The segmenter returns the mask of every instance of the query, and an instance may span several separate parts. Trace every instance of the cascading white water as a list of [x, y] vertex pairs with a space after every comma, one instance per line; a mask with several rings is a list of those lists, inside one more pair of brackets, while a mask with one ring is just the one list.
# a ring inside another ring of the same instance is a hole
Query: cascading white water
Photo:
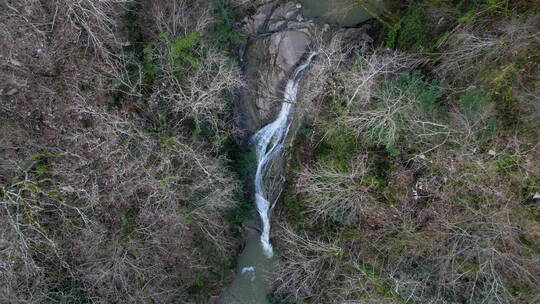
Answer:
[[[284, 93], [284, 101], [277, 118], [271, 123], [267, 125], [260, 130], [253, 136], [252, 140], [255, 144], [257, 161], [257, 168], [255, 178], [255, 194], [257, 210], [260, 216], [262, 223], [261, 243], [263, 247], [265, 255], [270, 259], [273, 255], [273, 250], [270, 241], [270, 213], [274, 206], [275, 202], [271, 205], [270, 201], [268, 187], [265, 187], [265, 179], [273, 161], [282, 156], [284, 149], [284, 142], [288, 134], [291, 123], [290, 117], [293, 111], [297, 95], [302, 72], [307, 68], [313, 59], [319, 53], [311, 53], [303, 64], [296, 68], [287, 82]], [[274, 191], [278, 189], [270, 189]]]

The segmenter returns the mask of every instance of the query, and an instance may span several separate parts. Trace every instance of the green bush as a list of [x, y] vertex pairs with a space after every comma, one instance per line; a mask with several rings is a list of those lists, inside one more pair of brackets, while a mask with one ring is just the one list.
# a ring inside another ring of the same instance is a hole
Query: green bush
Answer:
[[234, 29], [233, 26], [234, 21], [233, 19], [231, 6], [228, 0], [213, 0], [214, 16], [216, 17], [217, 21], [210, 30], [209, 43], [218, 50], [227, 52], [232, 50], [234, 46], [243, 42], [247, 39], [247, 35], [244, 33]]
[[383, 84], [380, 89], [381, 90], [387, 91], [381, 94], [384, 95], [391, 96], [393, 100], [397, 100], [403, 96], [412, 100], [416, 100], [415, 106], [415, 111], [421, 112], [424, 116], [433, 117], [441, 114], [443, 109], [438, 101], [443, 93], [442, 87], [435, 81], [430, 82], [424, 79], [424, 76], [418, 71], [412, 71], [414, 72], [401, 74], [392, 81]]
[[170, 45], [171, 49], [171, 55], [173, 62], [177, 65], [190, 64], [194, 66], [197, 65], [198, 60], [192, 49], [200, 42], [201, 36], [200, 32], [195, 31], [184, 36], [176, 38]]
[[356, 137], [353, 130], [342, 126], [338, 126], [334, 124], [329, 124], [324, 126], [323, 125], [322, 135], [320, 139], [320, 143], [316, 152], [316, 156], [321, 162], [331, 167], [341, 170], [346, 170], [350, 168], [349, 159], [356, 149]]
[[478, 119], [482, 117], [484, 113], [491, 104], [492, 103], [491, 98], [488, 93], [480, 89], [470, 89], [463, 94], [458, 101], [458, 105], [462, 113], [468, 118], [472, 120]]
[[473, 127], [473, 129], [476, 133], [476, 136], [478, 140], [490, 138], [497, 135], [500, 127], [498, 120], [494, 117], [489, 115], [489, 111], [493, 105], [492, 97], [484, 90], [474, 88], [469, 90], [468, 90], [461, 96], [457, 102], [460, 112], [466, 120], [470, 122]]
[[[424, 121], [430, 122], [441, 118], [444, 112], [442, 106], [438, 101], [443, 93], [443, 89], [435, 82], [429, 82], [417, 71], [410, 73], [404, 73], [392, 80], [385, 82], [381, 85], [376, 93], [377, 100], [374, 105], [372, 111], [361, 115], [370, 116], [364, 118], [365, 124], [362, 128], [367, 131], [372, 142], [376, 144], [384, 145], [391, 154], [397, 154], [396, 142], [401, 141], [407, 133], [431, 132], [433, 128], [441, 128], [435, 124], [426, 125]], [[409, 142], [415, 142], [414, 138]]]
[[144, 82], [148, 84], [153, 84], [156, 78], [160, 74], [160, 70], [154, 63], [154, 57], [153, 46], [150, 44], [146, 44], [143, 50], [143, 55], [142, 60], [141, 69], [145, 77]]
[[427, 6], [422, 3], [416, 3], [403, 12], [403, 16], [399, 22], [394, 24], [387, 32], [386, 47], [391, 48], [396, 47], [409, 50], [419, 50], [424, 49], [428, 51], [432, 50], [435, 39], [436, 41], [435, 35], [436, 31], [431, 22], [427, 19], [426, 12]]

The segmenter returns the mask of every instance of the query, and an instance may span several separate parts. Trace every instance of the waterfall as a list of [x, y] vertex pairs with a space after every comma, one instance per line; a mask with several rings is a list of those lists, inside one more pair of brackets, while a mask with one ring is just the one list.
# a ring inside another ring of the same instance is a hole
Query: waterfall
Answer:
[[257, 209], [262, 222], [261, 242], [265, 255], [270, 259], [273, 255], [273, 250], [270, 241], [270, 214], [278, 197], [273, 198], [274, 202], [270, 204], [271, 196], [270, 198], [271, 191], [275, 191], [280, 192], [284, 177], [280, 176], [277, 184], [267, 185], [272, 163], [282, 157], [284, 150], [284, 142], [287, 137], [292, 120], [291, 118], [296, 100], [302, 72], [307, 68], [313, 59], [319, 53], [311, 53], [308, 57], [305, 62], [296, 68], [287, 82], [284, 93], [284, 100], [282, 104], [280, 112], [275, 120], [258, 131], [252, 138], [256, 148], [256, 152], [257, 168], [255, 178], [255, 197]]

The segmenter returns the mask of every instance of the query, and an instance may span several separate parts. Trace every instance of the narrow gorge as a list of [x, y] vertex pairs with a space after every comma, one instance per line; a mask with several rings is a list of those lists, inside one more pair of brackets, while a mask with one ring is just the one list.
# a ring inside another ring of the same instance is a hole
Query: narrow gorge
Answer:
[[521, 304], [540, 303], [540, 11], [539, 0], [13, 0], [0, 0], [0, 303], [27, 304], [362, 304], [465, 303]]
[[[291, 2], [271, 2], [259, 7], [254, 15], [244, 19], [243, 24], [252, 37], [241, 52], [241, 58], [248, 81], [248, 86], [239, 99], [242, 119], [241, 126], [254, 133], [247, 143], [255, 152], [255, 166], [253, 178], [254, 198], [258, 218], [248, 230], [245, 247], [238, 260], [236, 277], [219, 301], [223, 304], [244, 303], [268, 303], [268, 294], [272, 291], [273, 269], [280, 260], [275, 255], [270, 239], [271, 231], [271, 214], [282, 193], [285, 180], [283, 169], [286, 165], [285, 151], [294, 141], [294, 137], [302, 121], [303, 108], [296, 110], [296, 106], [309, 106], [309, 97], [301, 99], [302, 83], [311, 81], [303, 77], [313, 60], [319, 55], [318, 51], [337, 37], [361, 37], [360, 41], [367, 43], [372, 40], [366, 33], [366, 27], [341, 30], [338, 21], [346, 20], [343, 25], [356, 25], [370, 18], [364, 14], [355, 14], [349, 15], [341, 13], [334, 17], [326, 15], [328, 7], [321, 7], [314, 3], [308, 3], [308, 13], [318, 19], [310, 19], [304, 16], [302, 4]], [[333, 21], [337, 24], [332, 26], [323, 21]]]

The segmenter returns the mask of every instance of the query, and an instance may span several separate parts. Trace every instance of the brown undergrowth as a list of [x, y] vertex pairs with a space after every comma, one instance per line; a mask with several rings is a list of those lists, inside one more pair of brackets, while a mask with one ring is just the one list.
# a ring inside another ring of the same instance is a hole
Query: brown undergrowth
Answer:
[[237, 70], [222, 50], [210, 46], [211, 27], [217, 22], [207, 1], [60, 1], [25, 0], [0, 2], [1, 69], [0, 84], [0, 303], [202, 303], [219, 293], [224, 281], [231, 273], [231, 259], [240, 245], [226, 214], [238, 204], [239, 182], [220, 153], [230, 134], [225, 93], [243, 84]]
[[[438, 25], [455, 22], [459, 24], [439, 37], [424, 37], [428, 40], [393, 37], [401, 50], [376, 50], [337, 65], [315, 103], [308, 108], [312, 115], [304, 127], [307, 134], [300, 144], [311, 149], [311, 157], [303, 157], [290, 177], [291, 182], [280, 209], [274, 236], [283, 261], [275, 287], [277, 296], [285, 302], [334, 303], [532, 303], [537, 301], [540, 289], [538, 197], [539, 192], [538, 134], [531, 125], [537, 124], [538, 80], [530, 68], [538, 69], [537, 53], [537, 12], [524, 1], [505, 5], [506, 1], [488, 1], [468, 6], [463, 17], [459, 18], [460, 5], [437, 2], [422, 1], [410, 7], [412, 11], [398, 28], [398, 35], [416, 35], [407, 27], [421, 25], [422, 19], [448, 17]], [[419, 41], [422, 45], [406, 46], [408, 41]]]

